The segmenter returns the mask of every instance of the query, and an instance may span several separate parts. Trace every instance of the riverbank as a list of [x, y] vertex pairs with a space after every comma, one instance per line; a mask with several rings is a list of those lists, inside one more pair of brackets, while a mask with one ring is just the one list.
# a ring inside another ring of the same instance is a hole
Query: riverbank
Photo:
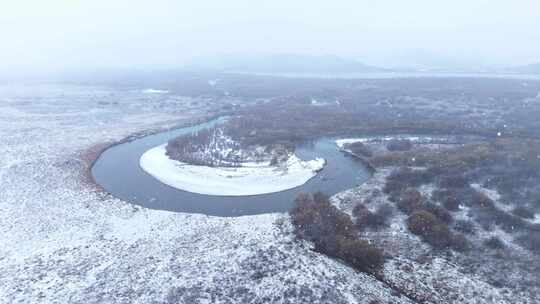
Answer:
[[180, 190], [202, 194], [221, 196], [243, 196], [263, 194], [278, 192], [294, 188], [302, 185], [315, 176], [325, 166], [325, 160], [320, 158], [308, 161], [303, 161], [293, 154], [286, 162], [279, 166], [271, 166], [268, 162], [258, 163], [244, 163], [239, 167], [213, 167], [193, 165], [172, 160], [166, 154], [165, 144], [146, 151], [140, 158], [140, 165], [143, 170], [165, 184]]

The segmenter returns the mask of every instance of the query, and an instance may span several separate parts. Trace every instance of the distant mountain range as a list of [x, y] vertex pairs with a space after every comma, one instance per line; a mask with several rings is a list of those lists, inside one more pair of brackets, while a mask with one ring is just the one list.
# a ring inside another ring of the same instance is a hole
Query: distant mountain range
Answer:
[[[540, 74], [540, 63], [519, 66], [499, 67], [484, 65], [473, 66], [473, 64], [458, 63], [452, 64], [452, 60], [428, 60], [420, 66], [411, 60], [404, 60], [401, 67], [391, 68], [383, 68], [366, 64], [356, 59], [332, 55], [314, 56], [290, 54], [278, 54], [263, 56], [236, 56], [200, 57], [191, 61], [185, 68], [189, 70], [204, 70], [234, 72], [263, 73], [313, 74], [320, 73], [334, 74], [345, 73], [381, 73], [385, 72], [410, 73], [461, 73], [466, 74], [471, 73], [494, 74]], [[447, 61], [447, 65], [440, 63]], [[410, 67], [406, 68], [408, 62]]]
[[243, 57], [237, 56], [226, 56], [211, 58], [197, 58], [185, 67], [191, 69], [206, 69], [241, 72], [276, 73], [352, 73], [375, 72], [384, 72], [389, 70], [381, 68], [370, 66], [356, 60], [332, 55], [318, 56], [309, 56], [285, 54], [287, 55], [253, 56], [247, 56]]

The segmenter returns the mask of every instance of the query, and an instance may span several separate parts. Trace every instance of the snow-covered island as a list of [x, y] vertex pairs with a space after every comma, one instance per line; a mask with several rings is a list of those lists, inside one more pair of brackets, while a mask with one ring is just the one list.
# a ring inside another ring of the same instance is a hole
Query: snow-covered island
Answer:
[[[244, 150], [231, 148], [232, 145], [237, 146], [220, 132], [216, 136], [212, 136], [207, 145], [202, 146], [203, 151], [197, 151], [197, 155], [208, 155], [209, 159], [203, 160], [218, 165], [206, 165], [202, 163], [182, 161], [172, 158], [167, 150], [167, 144], [160, 145], [145, 152], [140, 159], [140, 165], [143, 170], [166, 185], [185, 191], [208, 195], [231, 196], [242, 196], [264, 194], [288, 190], [302, 185], [315, 176], [325, 166], [325, 160], [321, 158], [305, 161], [300, 159], [293, 153], [282, 154], [278, 157], [260, 151], [249, 153]], [[233, 154], [236, 160], [233, 164], [227, 161]]]

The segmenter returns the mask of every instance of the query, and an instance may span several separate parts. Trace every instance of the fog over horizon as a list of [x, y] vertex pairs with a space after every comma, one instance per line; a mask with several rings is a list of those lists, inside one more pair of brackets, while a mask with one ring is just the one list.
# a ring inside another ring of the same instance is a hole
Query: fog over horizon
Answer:
[[21, 0], [2, 3], [0, 14], [0, 34], [3, 39], [3, 46], [0, 50], [0, 65], [4, 74], [33, 71], [52, 71], [69, 69], [124, 68], [171, 68], [180, 67], [196, 58], [236, 55], [265, 56], [274, 54], [333, 55], [356, 59], [366, 64], [383, 67], [447, 67], [451, 68], [524, 65], [540, 61], [540, 3], [532, 0], [514, 1], [491, 0], [439, 2], [423, 0], [401, 1], [367, 1], [363, 0], [330, 2], [324, 1], [251, 1], [243, 0], [221, 1], [183, 1], [161, 0], [152, 1], [128, 0], [107, 1], [103, 0], [83, 1], [53, 0], [45, 1]]

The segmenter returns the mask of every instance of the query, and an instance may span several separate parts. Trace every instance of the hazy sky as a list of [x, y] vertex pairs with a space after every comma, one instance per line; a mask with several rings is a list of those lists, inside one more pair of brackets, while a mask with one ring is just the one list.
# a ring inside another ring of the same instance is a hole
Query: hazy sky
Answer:
[[0, 0], [0, 65], [4, 71], [19, 68], [40, 68], [181, 65], [191, 57], [221, 54], [256, 54], [293, 53], [317, 55], [332, 54], [355, 57], [369, 64], [396, 65], [408, 60], [438, 61], [443, 57], [447, 62], [508, 65], [540, 62], [540, 0], [460, 0], [444, 1], [422, 0], [358, 0], [344, 1], [286, 0], [258, 1], [254, 0], [192, 1], [152, 0]]

